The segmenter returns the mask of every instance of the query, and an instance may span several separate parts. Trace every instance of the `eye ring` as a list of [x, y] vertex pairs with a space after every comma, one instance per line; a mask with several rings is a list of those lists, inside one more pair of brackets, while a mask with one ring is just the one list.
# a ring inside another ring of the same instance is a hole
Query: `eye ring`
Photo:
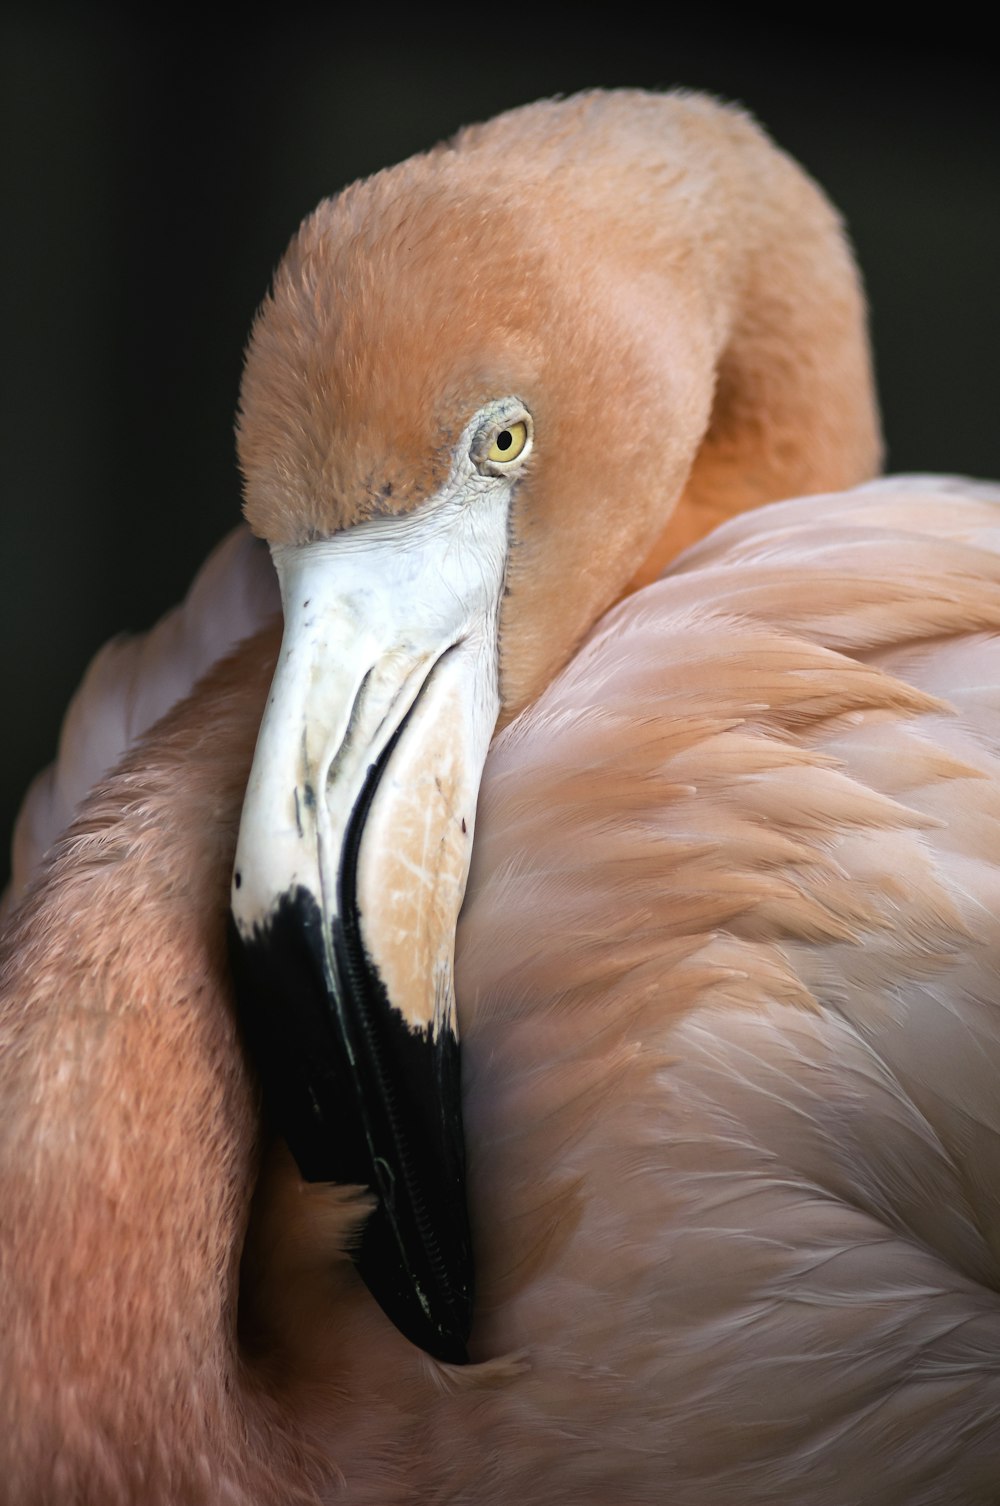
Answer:
[[492, 404], [480, 415], [485, 420], [470, 454], [474, 464], [485, 473], [499, 475], [518, 468], [531, 452], [533, 439], [533, 423], [529, 411], [517, 400], [506, 399]]

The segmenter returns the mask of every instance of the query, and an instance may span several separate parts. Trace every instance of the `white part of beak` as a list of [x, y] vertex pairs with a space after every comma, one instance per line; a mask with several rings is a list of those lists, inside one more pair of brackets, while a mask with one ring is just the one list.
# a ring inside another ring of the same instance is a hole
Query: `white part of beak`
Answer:
[[506, 558], [509, 486], [499, 478], [475, 476], [413, 514], [370, 522], [326, 541], [274, 550], [285, 613], [285, 634], [247, 790], [234, 871], [231, 910], [244, 940], [266, 925], [284, 895], [303, 888], [313, 895], [327, 923], [342, 913], [341, 877], [346, 834], [377, 766], [396, 738], [363, 819], [355, 895], [366, 948], [379, 969], [389, 998], [411, 1026], [436, 1030], [451, 1016], [454, 931], [468, 873], [480, 777], [499, 708], [497, 631]]

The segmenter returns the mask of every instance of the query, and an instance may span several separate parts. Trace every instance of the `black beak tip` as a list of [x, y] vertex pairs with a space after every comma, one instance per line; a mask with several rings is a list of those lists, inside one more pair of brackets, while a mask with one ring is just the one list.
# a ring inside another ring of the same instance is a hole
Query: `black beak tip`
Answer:
[[357, 944], [351, 956], [336, 920], [328, 938], [316, 899], [302, 888], [284, 896], [265, 926], [246, 938], [230, 922], [230, 952], [238, 1010], [248, 1051], [261, 1079], [266, 1114], [275, 1130], [285, 1138], [304, 1179], [372, 1187], [380, 1200], [363, 1228], [354, 1261], [369, 1290], [401, 1333], [436, 1360], [456, 1365], [469, 1363], [467, 1344], [472, 1318], [473, 1264], [465, 1199], [458, 1041], [450, 1030], [433, 1039], [407, 1029], [387, 998], [379, 976]]
[[400, 1259], [400, 1233], [388, 1216], [383, 1202], [374, 1209], [363, 1229], [355, 1260], [361, 1278], [399, 1332], [417, 1347], [441, 1362], [454, 1365], [469, 1364], [468, 1343], [472, 1319], [472, 1263], [464, 1224], [454, 1231], [455, 1239], [449, 1242], [448, 1270], [443, 1272], [436, 1250], [407, 1239], [404, 1250], [417, 1256], [416, 1263]]

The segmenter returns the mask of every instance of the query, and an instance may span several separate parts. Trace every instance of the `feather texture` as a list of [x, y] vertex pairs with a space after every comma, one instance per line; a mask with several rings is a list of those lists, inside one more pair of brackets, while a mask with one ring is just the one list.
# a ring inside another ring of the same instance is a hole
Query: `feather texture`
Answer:
[[[770, 508], [727, 525], [602, 621], [566, 671], [497, 740], [489, 758], [457, 961], [480, 1293], [470, 1368], [434, 1366], [390, 1329], [340, 1255], [365, 1209], [346, 1189], [304, 1189], [278, 1146], [258, 1169], [253, 1086], [239, 1052], [219, 950], [239, 801], [275, 639], [247, 643], [146, 738], [94, 794], [49, 859], [35, 900], [15, 917], [4, 960], [2, 1207], [18, 1237], [0, 1243], [8, 1384], [0, 1445], [11, 1501], [478, 1503], [590, 1501], [988, 1506], [997, 1493], [1000, 1330], [996, 1084], [1000, 758], [1000, 488], [907, 478]], [[126, 918], [113, 954], [103, 945], [108, 907]], [[238, 1258], [255, 1181], [239, 1308]]]

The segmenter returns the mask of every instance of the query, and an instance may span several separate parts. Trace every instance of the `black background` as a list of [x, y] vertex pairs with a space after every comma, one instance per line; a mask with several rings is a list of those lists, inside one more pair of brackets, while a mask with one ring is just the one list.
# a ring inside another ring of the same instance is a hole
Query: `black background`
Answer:
[[53, 753], [62, 710], [92, 652], [115, 631], [144, 628], [180, 596], [203, 554], [239, 515], [232, 423], [244, 343], [255, 307], [295, 225], [321, 196], [508, 106], [593, 85], [693, 86], [744, 103], [825, 187], [844, 213], [867, 279], [890, 467], [1000, 476], [995, 367], [1000, 340], [1000, 198], [996, 189], [1000, 120], [992, 45], [946, 20], [879, 33], [781, 27], [721, 8], [656, 8], [656, 25], [623, 7], [564, 11], [560, 30], [546, 30], [512, 7], [415, 12], [401, 25], [394, 9], [344, 21], [341, 7], [275, 7], [267, 22], [212, 24], [152, 10], [143, 20], [111, 7], [0, 8], [0, 214], [2, 218], [0, 448], [0, 639], [3, 645], [3, 710], [0, 714], [0, 832], [7, 832], [25, 782]]

